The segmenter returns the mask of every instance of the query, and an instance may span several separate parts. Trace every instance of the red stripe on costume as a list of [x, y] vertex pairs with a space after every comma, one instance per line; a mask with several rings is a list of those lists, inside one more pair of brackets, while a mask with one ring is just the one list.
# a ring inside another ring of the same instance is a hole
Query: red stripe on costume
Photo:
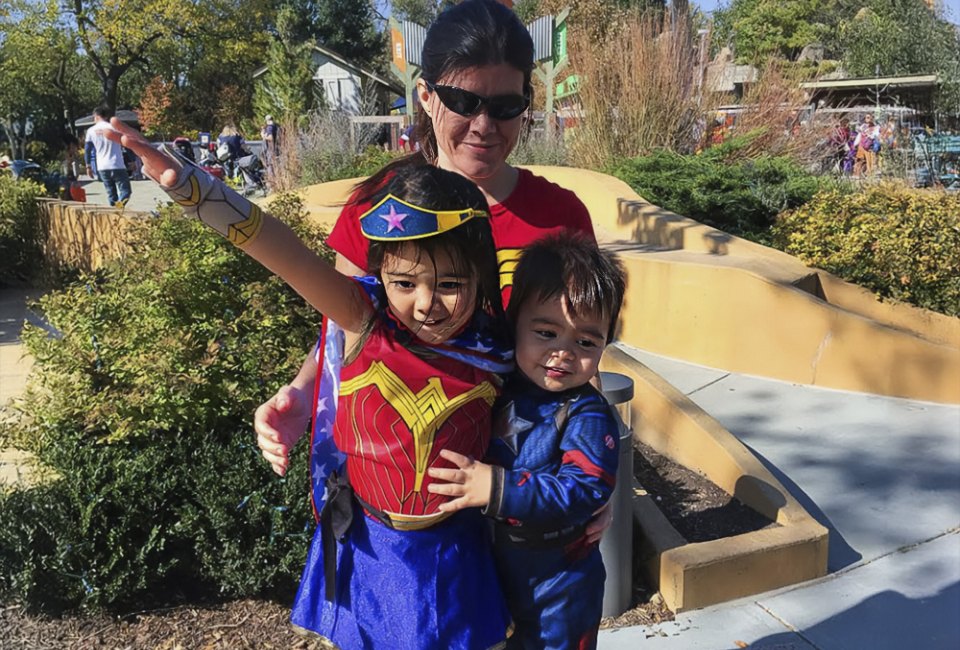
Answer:
[[562, 458], [562, 463], [566, 464], [570, 463], [575, 465], [585, 472], [587, 475], [599, 478], [604, 481], [608, 486], [615, 486], [615, 477], [610, 474], [600, 467], [595, 464], [582, 452], [578, 450], [573, 450], [565, 453]]

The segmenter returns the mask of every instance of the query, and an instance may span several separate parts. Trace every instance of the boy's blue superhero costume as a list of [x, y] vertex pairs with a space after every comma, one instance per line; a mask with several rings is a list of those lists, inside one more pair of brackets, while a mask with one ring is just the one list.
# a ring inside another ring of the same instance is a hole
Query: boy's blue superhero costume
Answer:
[[490, 502], [484, 513], [495, 518], [495, 560], [516, 628], [508, 648], [594, 648], [601, 613], [605, 573], [597, 544], [586, 544], [585, 527], [594, 512], [608, 501], [613, 492], [618, 461], [619, 426], [603, 396], [590, 385], [559, 393], [544, 391], [516, 373], [504, 387], [487, 459], [495, 465]]

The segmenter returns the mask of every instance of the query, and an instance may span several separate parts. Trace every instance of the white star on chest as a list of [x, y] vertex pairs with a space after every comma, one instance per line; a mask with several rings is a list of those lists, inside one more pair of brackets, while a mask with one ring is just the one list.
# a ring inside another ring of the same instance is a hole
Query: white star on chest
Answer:
[[506, 407], [502, 409], [498, 415], [494, 428], [495, 435], [505, 443], [515, 456], [518, 454], [518, 436], [532, 428], [534, 423], [521, 417], [516, 414], [515, 402], [511, 401]]
[[489, 352], [493, 349], [492, 346], [488, 346], [478, 339], [474, 344], [467, 349], [479, 352], [484, 354]]

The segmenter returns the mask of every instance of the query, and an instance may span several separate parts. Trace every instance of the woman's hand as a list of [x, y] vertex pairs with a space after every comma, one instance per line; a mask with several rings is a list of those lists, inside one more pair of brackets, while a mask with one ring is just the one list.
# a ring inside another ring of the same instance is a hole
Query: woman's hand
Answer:
[[440, 456], [456, 465], [458, 469], [436, 468], [428, 468], [428, 476], [439, 481], [428, 485], [428, 492], [449, 496], [454, 498], [438, 507], [439, 512], [454, 512], [470, 507], [482, 507], [488, 505], [492, 481], [492, 469], [490, 465], [475, 461], [471, 458], [449, 450], [441, 450]]
[[182, 166], [168, 154], [158, 149], [146, 139], [140, 132], [125, 124], [114, 116], [110, 122], [113, 129], [103, 131], [107, 138], [129, 149], [139, 156], [143, 163], [142, 171], [153, 180], [168, 189], [176, 185], [179, 170]]
[[257, 443], [265, 460], [269, 462], [274, 472], [281, 476], [285, 475], [289, 467], [289, 453], [305, 432], [311, 415], [311, 400], [307, 393], [290, 385], [282, 387], [273, 397], [256, 409], [254, 420], [254, 428], [257, 434]]

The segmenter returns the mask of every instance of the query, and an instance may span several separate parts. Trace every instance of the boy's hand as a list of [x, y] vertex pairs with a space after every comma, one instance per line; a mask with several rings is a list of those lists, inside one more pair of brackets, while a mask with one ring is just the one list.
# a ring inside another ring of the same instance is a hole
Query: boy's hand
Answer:
[[440, 505], [437, 509], [442, 512], [454, 512], [470, 507], [482, 507], [488, 505], [492, 481], [492, 467], [486, 464], [449, 450], [441, 450], [440, 456], [456, 465], [458, 469], [428, 468], [428, 475], [439, 482], [431, 483], [428, 487], [428, 492], [454, 497], [449, 501]]

